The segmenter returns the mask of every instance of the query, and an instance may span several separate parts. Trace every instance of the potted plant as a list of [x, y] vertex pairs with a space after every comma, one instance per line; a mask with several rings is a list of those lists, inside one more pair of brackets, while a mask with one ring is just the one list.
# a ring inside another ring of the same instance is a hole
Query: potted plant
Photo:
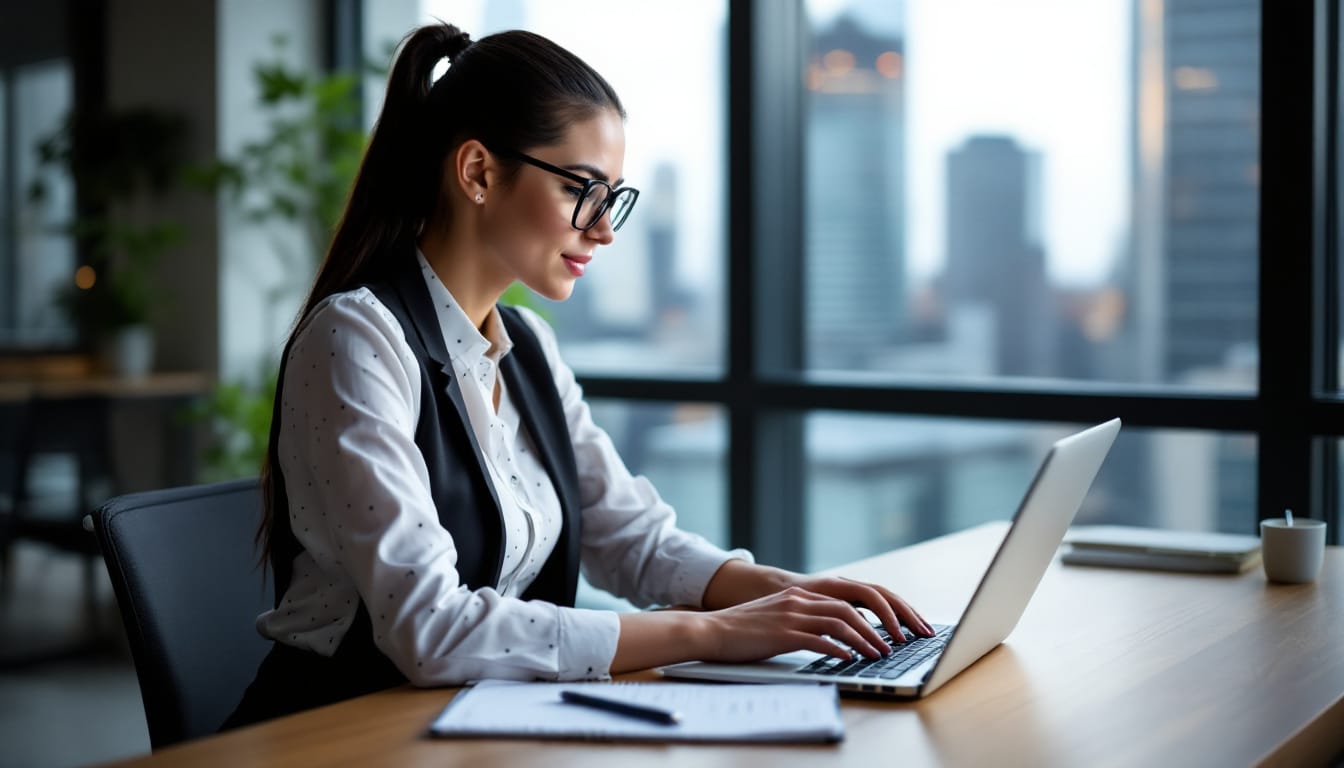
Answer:
[[[122, 375], [142, 375], [152, 368], [154, 339], [150, 323], [159, 293], [154, 290], [154, 274], [159, 257], [183, 241], [183, 229], [177, 222], [157, 219], [150, 203], [169, 194], [181, 180], [187, 122], [178, 113], [149, 108], [73, 113], [60, 129], [40, 142], [37, 149], [39, 165], [50, 173], [61, 168], [74, 183], [76, 204], [73, 216], [58, 227], [76, 243], [77, 269], [57, 296], [85, 350], [97, 352], [103, 368]], [[47, 197], [49, 177], [42, 174], [29, 190], [29, 198], [39, 202]]]
[[72, 281], [60, 290], [58, 299], [82, 339], [97, 355], [101, 369], [125, 376], [145, 375], [152, 368], [155, 343], [151, 323], [156, 305], [154, 270], [162, 253], [181, 242], [184, 233], [176, 223], [161, 223], [140, 227], [131, 227], [104, 221], [85, 221], [76, 225], [81, 230], [88, 227], [106, 227], [105, 231], [76, 236], [96, 245], [77, 269]]
[[[188, 172], [193, 182], [224, 195], [251, 223], [280, 225], [300, 234], [297, 247], [285, 238], [272, 238], [271, 244], [276, 261], [284, 267], [284, 278], [277, 284], [263, 288], [272, 312], [304, 292], [318, 266], [341, 213], [345, 199], [361, 159], [366, 137], [360, 118], [360, 72], [310, 73], [285, 63], [286, 39], [282, 36], [274, 38], [274, 57], [255, 64], [253, 70], [258, 96], [257, 111], [266, 117], [268, 130], [240, 148], [239, 152]], [[254, 376], [220, 383], [195, 411], [197, 420], [207, 425], [211, 436], [204, 471], [206, 479], [217, 480], [257, 474], [268, 443], [277, 371], [275, 361], [263, 360]]]

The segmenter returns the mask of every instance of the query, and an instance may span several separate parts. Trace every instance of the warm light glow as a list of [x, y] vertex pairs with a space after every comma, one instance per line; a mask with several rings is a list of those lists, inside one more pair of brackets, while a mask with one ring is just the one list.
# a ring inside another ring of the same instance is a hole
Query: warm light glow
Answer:
[[903, 72], [903, 60], [900, 54], [894, 51], [888, 51], [879, 55], [875, 61], [875, 68], [879, 74], [889, 79], [896, 79], [900, 78]]
[[1085, 312], [1082, 321], [1084, 335], [1092, 342], [1101, 342], [1114, 338], [1121, 329], [1127, 306], [1124, 296], [1117, 289], [1107, 289], [1098, 294]]
[[807, 76], [807, 86], [809, 90], [815, 91], [820, 89], [824, 82], [825, 75], [819, 66], [814, 64], [808, 67]]
[[91, 266], [85, 265], [78, 268], [75, 273], [74, 278], [76, 286], [80, 289], [85, 290], [92, 288], [96, 281], [96, 272]]
[[841, 49], [835, 49], [825, 54], [822, 59], [823, 65], [831, 76], [841, 76], [851, 71], [855, 64], [855, 58], [851, 52]]
[[1175, 69], [1173, 73], [1174, 84], [1180, 90], [1188, 91], [1207, 90], [1215, 90], [1218, 86], [1218, 80], [1214, 72], [1205, 68], [1182, 66]]
[[[1141, 15], [1142, 25], [1138, 80], [1138, 153], [1145, 186], [1155, 184], [1164, 172], [1162, 166], [1165, 156], [1166, 107], [1167, 97], [1163, 73], [1165, 48], [1162, 24], [1166, 15], [1162, 0], [1142, 0]], [[1161, 205], [1161, 196], [1155, 189], [1140, 189], [1140, 198], [1157, 205]], [[1144, 231], [1157, 232], [1153, 227], [1147, 227]]]

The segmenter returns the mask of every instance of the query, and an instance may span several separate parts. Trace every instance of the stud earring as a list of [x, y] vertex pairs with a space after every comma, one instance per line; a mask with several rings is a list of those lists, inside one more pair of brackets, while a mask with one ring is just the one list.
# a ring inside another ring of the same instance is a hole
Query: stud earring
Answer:
[[477, 193], [474, 199], [477, 204], [482, 203], [484, 199], [484, 195], [481, 193]]

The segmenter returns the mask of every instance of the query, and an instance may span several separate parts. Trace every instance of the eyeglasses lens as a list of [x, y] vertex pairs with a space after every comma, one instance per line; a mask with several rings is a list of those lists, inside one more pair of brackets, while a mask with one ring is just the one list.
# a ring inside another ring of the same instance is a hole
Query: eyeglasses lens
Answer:
[[578, 202], [574, 218], [575, 225], [581, 229], [586, 230], [594, 226], [606, 209], [607, 198], [610, 194], [610, 188], [600, 183], [591, 183], [586, 186], [584, 194]]
[[586, 194], [579, 201], [574, 218], [575, 223], [578, 228], [586, 230], [596, 225], [600, 218], [609, 211], [612, 230], [619, 229], [631, 211], [637, 195], [636, 191], [629, 188], [613, 191], [607, 185], [595, 183], [588, 185]]

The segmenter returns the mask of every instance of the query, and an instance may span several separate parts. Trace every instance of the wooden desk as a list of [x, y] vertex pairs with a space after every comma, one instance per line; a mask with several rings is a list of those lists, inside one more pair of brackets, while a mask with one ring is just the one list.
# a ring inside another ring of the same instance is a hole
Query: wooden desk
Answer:
[[[937, 765], [1123, 766], [1128, 765], [1320, 765], [1344, 749], [1344, 550], [1330, 548], [1320, 581], [1310, 586], [1268, 586], [1259, 569], [1237, 577], [1152, 573], [1052, 565], [1020, 623], [1006, 642], [923, 702], [905, 703], [844, 699], [847, 740], [835, 746], [781, 747], [662, 745], [649, 746], [508, 740], [439, 741], [425, 737], [427, 725], [456, 692], [399, 688], [168, 749], [123, 765], [430, 766], [617, 766], [667, 764], [702, 766]], [[1007, 526], [999, 522], [835, 569], [844, 575], [890, 582], [935, 621], [959, 615]]]

